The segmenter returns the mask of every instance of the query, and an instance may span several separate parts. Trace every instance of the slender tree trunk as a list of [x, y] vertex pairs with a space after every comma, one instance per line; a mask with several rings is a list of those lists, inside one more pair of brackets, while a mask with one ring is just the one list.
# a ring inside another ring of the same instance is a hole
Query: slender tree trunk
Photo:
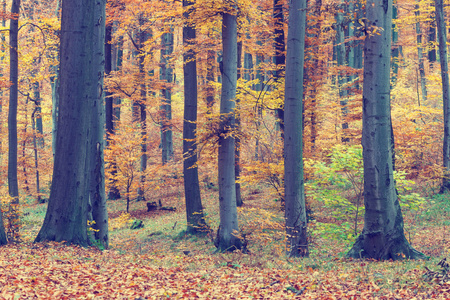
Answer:
[[422, 40], [422, 34], [421, 25], [419, 20], [420, 14], [420, 10], [419, 4], [415, 5], [416, 24], [417, 44], [418, 53], [419, 73], [420, 83], [422, 94], [422, 103], [426, 103], [427, 97], [427, 92], [426, 81], [425, 70], [423, 53]]
[[[4, 245], [8, 243], [7, 238], [5, 230], [3, 223], [2, 215], [0, 212], [0, 245]], [[3, 92], [0, 92], [0, 113], [2, 112], [3, 108]], [[6, 1], [4, 0], [2, 2], [2, 11], [6, 16]], [[2, 19], [2, 26], [6, 28], [6, 20], [4, 16]], [[4, 34], [2, 34], [1, 37], [2, 43], [3, 41], [4, 44], [6, 39]], [[4, 46], [1, 46], [1, 50], [4, 54], [5, 50]], [[0, 140], [0, 152], [1, 154], [2, 143]], [[2, 156], [0, 153], [0, 162], [2, 162], [3, 161]], [[2, 171], [0, 174], [3, 175]], [[1, 60], [2, 60], [3, 63], [3, 57]], [[0, 132], [1, 134], [1, 130], [0, 128]], [[0, 116], [1, 118], [1, 113]]]
[[[113, 96], [111, 92], [105, 92], [105, 123], [107, 142], [106, 146], [110, 146], [110, 141], [112, 137], [115, 133], [114, 120], [114, 102], [115, 98]], [[113, 60], [112, 37], [112, 24], [107, 24], [105, 31], [105, 76], [109, 76], [113, 68]], [[110, 188], [108, 192], [108, 199], [115, 200], [120, 198], [120, 191], [117, 186], [117, 180], [113, 179]], [[117, 173], [116, 157], [113, 157], [109, 167], [111, 168], [111, 176], [114, 178]]]
[[28, 119], [28, 105], [30, 97], [27, 95], [24, 108], [23, 111], [24, 120], [23, 124], [22, 135], [24, 137], [21, 144], [22, 148], [22, 160], [21, 162], [23, 178], [23, 184], [26, 195], [30, 195], [30, 189], [28, 179], [28, 173], [27, 168], [28, 166], [27, 161], [28, 161], [26, 153], [27, 140], [26, 135], [27, 137]]
[[17, 116], [18, 94], [18, 76], [19, 72], [18, 65], [18, 30], [20, 6], [20, 0], [12, 0], [11, 13], [13, 17], [10, 21], [10, 82], [11, 82], [9, 103], [8, 126], [9, 139], [8, 140], [9, 144], [8, 161], [8, 187], [9, 195], [14, 198], [14, 202], [18, 204], [19, 198], [19, 194], [17, 174], [17, 159], [18, 151], [17, 146], [18, 142], [17, 135]]
[[220, 107], [221, 120], [220, 129], [218, 157], [219, 204], [220, 214], [220, 225], [218, 231], [218, 238], [216, 241], [216, 245], [219, 251], [231, 251], [242, 248], [241, 240], [236, 235], [239, 231], [237, 215], [236, 198], [235, 173], [235, 140], [233, 136], [229, 131], [234, 130], [235, 122], [235, 117], [234, 113], [236, 93], [237, 71], [237, 16], [228, 13], [224, 13], [222, 27], [223, 61], [223, 77]]
[[450, 90], [449, 86], [448, 63], [447, 37], [445, 15], [444, 16], [443, 0], [435, 0], [436, 19], [439, 45], [439, 54], [441, 69], [443, 106], [444, 120], [443, 154], [443, 163], [444, 171], [441, 189], [441, 193], [450, 190]]
[[430, 21], [430, 24], [428, 34], [428, 44], [432, 46], [428, 52], [428, 59], [430, 63], [433, 63], [437, 61], [437, 56], [436, 49], [434, 45], [436, 41], [436, 25], [434, 21]]
[[[59, 111], [58, 113], [59, 107], [59, 65], [52, 65], [50, 68], [51, 77], [50, 75], [51, 92], [52, 98], [52, 148], [53, 156], [55, 155], [56, 143], [57, 128], [58, 124], [57, 123], [58, 117]], [[57, 1], [57, 6], [55, 10], [55, 15], [59, 17], [60, 4], [60, 0]], [[59, 62], [59, 50], [56, 55], [58, 57], [56, 58]]]
[[[42, 228], [36, 238], [36, 242], [47, 240], [77, 244], [85, 246], [89, 244], [87, 223], [89, 210], [89, 201], [91, 189], [91, 180], [95, 181], [99, 179], [92, 175], [94, 167], [99, 167], [96, 163], [98, 156], [93, 157], [93, 153], [101, 153], [103, 145], [99, 141], [99, 134], [104, 125], [104, 111], [102, 116], [98, 115], [99, 109], [104, 109], [103, 104], [102, 80], [104, 69], [104, 40], [105, 0], [63, 0], [62, 5], [61, 40], [61, 58], [60, 112], [58, 120], [58, 129], [55, 158], [51, 191], [47, 211]], [[95, 219], [98, 225], [106, 225]], [[91, 197], [91, 202], [95, 205], [95, 201]]]
[[183, 6], [185, 9], [184, 17], [185, 23], [183, 26], [183, 43], [186, 50], [183, 55], [184, 67], [183, 65], [184, 79], [184, 110], [183, 133], [183, 168], [187, 225], [187, 232], [192, 234], [203, 233], [209, 230], [206, 224], [204, 217], [199, 183], [197, 159], [197, 147], [195, 141], [196, 137], [195, 133], [197, 126], [197, 67], [196, 54], [194, 50], [196, 31], [194, 26], [190, 25], [188, 21], [190, 17], [190, 6], [194, 2], [187, 0], [183, 0]]
[[[240, 178], [240, 165], [241, 151], [240, 153], [241, 141], [238, 134], [235, 138], [235, 171], [236, 205], [239, 207], [243, 205], [243, 202], [241, 194], [241, 186], [238, 181]], [[242, 54], [242, 41], [239, 41], [237, 45], [237, 79], [241, 78], [241, 74], [242, 62], [241, 58]], [[236, 129], [239, 133], [241, 127], [240, 110], [240, 102], [238, 98], [236, 98], [236, 121], [235, 119], [236, 125]]]
[[[140, 122], [141, 136], [141, 146], [140, 169], [141, 174], [140, 177], [140, 181], [138, 189], [138, 201], [145, 200], [144, 188], [146, 177], [145, 173], [147, 165], [147, 143], [146, 112], [147, 92], [146, 88], [145, 63], [145, 58], [144, 45], [148, 38], [148, 32], [139, 28], [138, 38], [139, 48], [137, 49], [139, 53], [138, 57], [139, 79], [139, 83], [140, 97], [139, 101], [135, 101], [133, 105], [135, 116], [135, 120]], [[145, 21], [142, 15], [139, 18], [139, 23], [142, 27]]]
[[289, 5], [289, 18], [287, 44], [286, 68], [284, 117], [285, 123], [284, 156], [285, 217], [286, 221], [287, 247], [287, 255], [293, 257], [304, 256], [308, 256], [306, 208], [305, 204], [303, 170], [302, 139], [303, 132], [302, 119], [303, 76], [306, 20], [306, 0], [290, 0]]
[[[348, 110], [348, 90], [344, 86], [348, 81], [348, 77], [343, 70], [338, 70], [338, 86], [342, 117], [342, 132], [341, 141], [345, 143], [349, 142], [349, 139], [347, 135], [348, 124], [347, 120]], [[334, 47], [336, 54], [336, 61], [338, 67], [346, 66], [346, 55], [345, 32], [345, 27], [347, 26], [344, 22], [344, 12], [343, 11], [336, 13], [336, 23], [337, 27], [336, 32], [335, 47]], [[348, 6], [346, 4], [341, 4], [341, 11]]]
[[[114, 70], [119, 71], [121, 70], [123, 61], [123, 38], [121, 35], [118, 39], [117, 49], [115, 50], [116, 56], [113, 62], [114, 66]], [[113, 109], [114, 121], [118, 122], [121, 118], [120, 119], [121, 112], [120, 108], [122, 102], [120, 97], [115, 97], [114, 101], [115, 107], [113, 107]]]
[[169, 32], [163, 34], [161, 38], [162, 40], [161, 47], [162, 45], [161, 54], [161, 66], [160, 79], [167, 82], [167, 86], [161, 90], [163, 102], [160, 107], [161, 111], [161, 136], [162, 158], [162, 163], [163, 165], [173, 159], [173, 155], [172, 126], [171, 121], [172, 123], [171, 86], [173, 79], [173, 70], [168, 61], [173, 52], [173, 39], [174, 37], [172, 28]]
[[213, 84], [215, 76], [214, 72], [215, 60], [215, 51], [213, 50], [208, 50], [207, 53], [207, 73], [206, 77], [207, 85], [206, 91], [207, 95], [206, 100], [207, 110], [207, 114], [211, 114], [215, 100], [214, 97], [215, 97], [214, 92], [214, 88]]
[[38, 149], [36, 133], [37, 132], [36, 127], [36, 114], [38, 113], [36, 105], [35, 108], [31, 116], [32, 122], [33, 142], [33, 149], [35, 166], [36, 178], [36, 187], [37, 199], [37, 203], [41, 203], [40, 186], [39, 166], [38, 155]]
[[[392, 31], [392, 37], [391, 64], [392, 74], [391, 82], [395, 85], [397, 78], [399, 66], [399, 61], [400, 47], [398, 44], [398, 29], [396, 25], [397, 24], [392, 23], [391, 29]], [[393, 6], [392, 11], [392, 19], [395, 20], [398, 18], [398, 10], [395, 2]], [[398, 1], [394, 0], [392, 1], [396, 2]]]
[[395, 260], [407, 258], [413, 259], [424, 256], [411, 247], [404, 235], [402, 214], [397, 196], [393, 174], [393, 151], [392, 126], [390, 110], [391, 34], [392, 8], [392, 0], [368, 0], [366, 7], [366, 15], [368, 23], [378, 28], [377, 33], [366, 37], [364, 47], [364, 74], [363, 97], [363, 126], [362, 137], [364, 172], [364, 202], [365, 206], [364, 229], [347, 255], [356, 258], [391, 259]]
[[[273, 0], [273, 17], [275, 21], [274, 35], [274, 39], [275, 57], [274, 55], [275, 69], [274, 80], [276, 84], [282, 76], [285, 69], [285, 62], [286, 58], [284, 52], [285, 54], [285, 36], [283, 27], [284, 23], [283, 6], [281, 0]], [[282, 105], [276, 109], [277, 127], [280, 129], [282, 140], [284, 136], [284, 110]]]

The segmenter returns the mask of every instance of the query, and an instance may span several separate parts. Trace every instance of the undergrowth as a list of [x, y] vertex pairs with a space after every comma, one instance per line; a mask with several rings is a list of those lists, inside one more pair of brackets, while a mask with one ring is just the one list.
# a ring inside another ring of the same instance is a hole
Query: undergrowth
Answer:
[[[186, 222], [183, 197], [166, 197], [160, 192], [164, 205], [177, 207], [176, 211], [162, 211], [146, 212], [146, 202], [133, 202], [131, 212], [125, 214], [126, 200], [107, 201], [110, 215], [110, 251], [129, 257], [134, 262], [140, 264], [150, 264], [156, 267], [169, 268], [178, 268], [191, 272], [224, 268], [239, 269], [245, 267], [259, 270], [276, 269], [306, 272], [316, 287], [325, 283], [326, 274], [332, 274], [340, 281], [348, 281], [374, 284], [382, 292], [410, 286], [413, 279], [416, 280], [416, 287], [422, 289], [430, 288], [434, 283], [426, 282], [420, 277], [426, 267], [431, 268], [443, 257], [450, 255], [450, 238], [447, 233], [450, 223], [447, 218], [450, 211], [450, 196], [446, 194], [420, 199], [420, 205], [413, 208], [403, 205], [406, 236], [414, 248], [433, 258], [429, 261], [376, 262], [348, 259], [344, 256], [355, 239], [354, 228], [351, 223], [346, 227], [345, 221], [322, 217], [324, 207], [322, 202], [314, 201], [310, 203], [314, 218], [309, 224], [309, 235], [310, 258], [287, 258], [285, 254], [284, 215], [279, 202], [273, 201], [273, 195], [264, 192], [271, 187], [260, 185], [255, 193], [255, 188], [243, 187], [244, 206], [238, 210], [240, 225], [239, 235], [248, 242], [249, 254], [238, 251], [231, 253], [216, 254], [213, 239], [218, 226], [217, 191], [210, 189], [203, 190], [203, 198], [206, 219], [214, 232], [200, 236], [186, 235]], [[21, 211], [21, 238], [26, 243], [32, 242], [45, 216], [46, 204], [29, 204]], [[130, 227], [134, 220], [142, 220], [145, 227], [133, 230]], [[359, 233], [362, 228], [360, 223], [357, 229]], [[412, 199], [409, 203], [415, 203]]]

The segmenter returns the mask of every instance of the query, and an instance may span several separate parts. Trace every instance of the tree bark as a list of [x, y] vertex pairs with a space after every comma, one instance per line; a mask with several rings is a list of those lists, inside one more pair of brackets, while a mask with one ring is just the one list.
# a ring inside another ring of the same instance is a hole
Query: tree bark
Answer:
[[174, 37], [172, 28], [170, 32], [164, 33], [161, 38], [162, 40], [161, 47], [162, 45], [161, 54], [161, 66], [160, 79], [166, 82], [167, 86], [161, 90], [163, 102], [160, 107], [161, 111], [161, 136], [162, 158], [162, 163], [163, 165], [173, 159], [174, 152], [173, 151], [172, 119], [171, 92], [171, 85], [173, 81], [173, 70], [168, 61], [173, 52], [173, 39]]
[[[274, 58], [275, 64], [275, 69], [274, 80], [276, 84], [282, 76], [285, 69], [285, 59], [286, 61], [285, 52], [285, 36], [283, 28], [284, 24], [283, 5], [281, 0], [273, 0], [273, 17], [275, 21], [274, 36], [274, 44], [275, 54]], [[284, 109], [282, 105], [276, 109], [277, 127], [280, 131], [282, 140], [284, 137]]]
[[421, 253], [412, 248], [405, 238], [403, 228], [403, 220], [393, 177], [393, 154], [392, 126], [390, 110], [390, 79], [392, 0], [368, 0], [366, 7], [367, 23], [377, 27], [367, 29], [368, 33], [377, 30], [377, 34], [372, 34], [366, 37], [364, 47], [364, 73], [363, 96], [363, 126], [362, 137], [364, 172], [364, 202], [365, 206], [364, 229], [347, 255], [356, 258], [391, 259], [395, 260], [407, 258], [413, 259], [421, 257]]
[[443, 163], [444, 171], [440, 193], [442, 193], [450, 190], [450, 93], [448, 69], [448, 58], [447, 41], [446, 24], [443, 6], [443, 0], [435, 0], [435, 7], [437, 28], [439, 49], [439, 54], [441, 69], [443, 106], [444, 120], [443, 154]]
[[184, 79], [184, 110], [183, 133], [183, 158], [184, 156], [183, 166], [185, 197], [187, 224], [187, 232], [191, 234], [203, 233], [208, 230], [204, 217], [199, 183], [197, 159], [197, 148], [195, 140], [196, 139], [197, 117], [197, 66], [196, 55], [193, 48], [196, 36], [196, 31], [194, 26], [189, 25], [188, 21], [190, 16], [190, 10], [189, 6], [194, 2], [187, 0], [183, 0], [183, 6], [185, 9], [184, 17], [185, 21], [183, 28], [183, 43], [187, 50], [183, 55], [184, 67], [183, 65]]
[[216, 245], [219, 251], [232, 251], [236, 249], [241, 249], [242, 245], [241, 241], [237, 235], [239, 230], [238, 223], [236, 201], [235, 170], [235, 141], [233, 132], [235, 124], [235, 117], [234, 112], [235, 106], [237, 75], [237, 16], [229, 13], [223, 13], [222, 29], [223, 61], [222, 88], [220, 106], [220, 112], [221, 118], [219, 142], [218, 159], [219, 202], [220, 216], [220, 225], [218, 231], [218, 238]]
[[[420, 14], [420, 9], [419, 4], [415, 4], [416, 28], [416, 32], [417, 36], [416, 41], [417, 41], [418, 59], [419, 77], [421, 90], [422, 92], [422, 103], [426, 103], [427, 97], [426, 77], [425, 72], [424, 59], [422, 43], [422, 35], [421, 24], [419, 20]], [[418, 99], [419, 103], [420, 106], [420, 99]]]
[[140, 15], [139, 20], [140, 27], [138, 35], [139, 48], [137, 49], [139, 52], [138, 58], [139, 80], [140, 100], [132, 104], [136, 110], [135, 112], [137, 117], [136, 120], [139, 120], [140, 124], [141, 134], [141, 145], [140, 168], [140, 179], [138, 190], [138, 201], [145, 201], [144, 188], [146, 177], [145, 173], [147, 166], [147, 135], [146, 112], [147, 92], [145, 71], [145, 54], [144, 49], [145, 43], [148, 38], [148, 32], [141, 29], [145, 21], [143, 15]]
[[104, 161], [104, 150], [106, 142], [104, 138], [105, 132], [105, 95], [103, 91], [103, 85], [105, 62], [105, 40], [106, 36], [105, 21], [106, 17], [105, 12], [105, 6], [106, 0], [99, 0], [97, 8], [96, 6], [98, 16], [97, 23], [94, 29], [94, 35], [95, 39], [92, 44], [92, 51], [94, 55], [95, 66], [99, 71], [97, 77], [92, 80], [96, 82], [99, 89], [99, 94], [92, 97], [91, 108], [91, 124], [89, 130], [91, 140], [89, 146], [88, 158], [86, 168], [90, 169], [90, 191], [89, 198], [92, 211], [93, 225], [92, 223], [93, 238], [97, 241], [96, 245], [108, 250], [109, 245], [108, 216], [106, 203]]
[[18, 30], [20, 6], [20, 0], [12, 0], [11, 13], [13, 17], [10, 21], [10, 80], [11, 84], [9, 102], [8, 125], [9, 148], [8, 153], [8, 187], [9, 195], [14, 198], [13, 202], [18, 203], [19, 194], [17, 172], [17, 159], [18, 151], [17, 146], [18, 142], [17, 135], [17, 116], [18, 94], [18, 76], [19, 72], [18, 65]]
[[36, 242], [47, 240], [77, 244], [85, 246], [89, 244], [87, 223], [89, 210], [88, 202], [90, 195], [91, 180], [96, 180], [92, 176], [92, 166], [96, 160], [93, 155], [99, 146], [97, 133], [91, 129], [94, 124], [98, 128], [102, 128], [104, 119], [96, 114], [103, 101], [103, 94], [102, 81], [104, 69], [104, 22], [105, 0], [63, 0], [62, 5], [61, 41], [60, 47], [61, 59], [60, 106], [58, 122], [58, 129], [52, 185], [47, 211], [42, 228], [36, 238]]
[[285, 125], [284, 150], [284, 176], [285, 198], [285, 211], [287, 242], [287, 255], [291, 257], [308, 256], [307, 230], [306, 209], [305, 204], [303, 170], [302, 139], [303, 132], [302, 119], [303, 76], [305, 39], [306, 17], [306, 0], [290, 0], [289, 7], [289, 18], [287, 44], [286, 67], [285, 93], [284, 116]]
[[[110, 146], [109, 142], [115, 133], [114, 122], [114, 101], [115, 99], [110, 92], [105, 92], [105, 123], [107, 142], [107, 146]], [[107, 24], [105, 31], [105, 76], [109, 76], [113, 68], [113, 64], [112, 57], [113, 59], [112, 46], [112, 24]], [[117, 186], [117, 181], [113, 178], [108, 194], [108, 199], [115, 200], [120, 199], [120, 192]], [[110, 165], [112, 178], [117, 174], [117, 167], [115, 158], [114, 156]]]
[[[241, 170], [240, 165], [241, 153], [240, 149], [241, 145], [241, 141], [239, 136], [235, 136], [235, 178], [236, 200], [236, 205], [239, 207], [243, 205], [243, 202], [241, 192], [241, 186], [238, 181], [240, 178], [240, 172]], [[241, 77], [242, 59], [241, 61], [242, 53], [242, 41], [239, 41], [237, 45], [237, 80]], [[241, 124], [240, 115], [240, 101], [236, 97], [236, 120], [235, 118], [236, 126], [236, 131], [240, 131]]]

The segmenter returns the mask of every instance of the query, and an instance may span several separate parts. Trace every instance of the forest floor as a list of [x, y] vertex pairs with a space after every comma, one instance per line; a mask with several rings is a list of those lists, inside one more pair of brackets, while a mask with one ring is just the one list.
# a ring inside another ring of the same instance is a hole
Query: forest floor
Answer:
[[[31, 204], [23, 209], [21, 243], [11, 244], [0, 248], [0, 299], [230, 299], [446, 299], [450, 298], [450, 280], [447, 267], [438, 266], [439, 262], [449, 254], [450, 239], [448, 235], [450, 204], [450, 196], [430, 198], [425, 209], [419, 212], [405, 213], [405, 232], [408, 239], [415, 248], [430, 257], [430, 260], [377, 261], [348, 259], [344, 256], [353, 241], [313, 230], [319, 220], [333, 222], [318, 205], [312, 207], [315, 222], [311, 222], [310, 257], [301, 259], [287, 258], [284, 254], [283, 214], [279, 204], [265, 187], [243, 188], [244, 206], [239, 209], [239, 221], [248, 242], [249, 254], [239, 252], [227, 253], [215, 253], [212, 233], [199, 237], [185, 235], [184, 230], [186, 225], [182, 189], [175, 185], [154, 192], [151, 201], [161, 200], [163, 206], [177, 207], [177, 211], [158, 211], [147, 212], [145, 202], [132, 202], [130, 214], [124, 214], [126, 204], [125, 200], [108, 201], [110, 217], [110, 249], [102, 251], [95, 247], [85, 248], [53, 243], [32, 243], [42, 223], [47, 204]], [[213, 187], [202, 191], [207, 222], [213, 229], [217, 228], [218, 212], [217, 189]], [[143, 220], [144, 228], [131, 230], [130, 226], [134, 219]]]

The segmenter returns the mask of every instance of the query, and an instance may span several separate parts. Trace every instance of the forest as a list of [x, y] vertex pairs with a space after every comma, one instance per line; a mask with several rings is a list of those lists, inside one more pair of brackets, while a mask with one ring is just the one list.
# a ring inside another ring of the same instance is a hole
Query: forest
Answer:
[[449, 0], [255, 0], [0, 0], [0, 299], [348, 299], [450, 299], [449, 235], [450, 189], [450, 89], [448, 71]]

